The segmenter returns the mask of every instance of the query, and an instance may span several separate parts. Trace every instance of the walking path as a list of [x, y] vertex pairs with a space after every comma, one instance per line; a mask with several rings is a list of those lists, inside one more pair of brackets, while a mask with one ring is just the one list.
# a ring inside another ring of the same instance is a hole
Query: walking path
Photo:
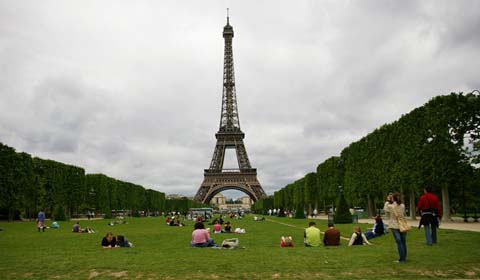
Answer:
[[[448, 229], [468, 231], [480, 232], [480, 223], [478, 222], [471, 222], [467, 223], [463, 222], [463, 218], [455, 217], [448, 221], [442, 221], [440, 225], [440, 229]], [[368, 218], [364, 219], [359, 219], [358, 221], [359, 223], [363, 223], [374, 224], [374, 219], [372, 218]], [[418, 227], [419, 219], [413, 220], [411, 220], [407, 218], [407, 220], [412, 227]], [[328, 220], [328, 216], [324, 215], [319, 215], [316, 219]], [[388, 223], [388, 220], [384, 220], [384, 222]]]
[[[473, 222], [465, 223], [462, 218], [455, 217], [448, 221], [442, 221], [440, 225], [440, 229], [447, 229], [467, 231], [480, 232], [480, 222]], [[304, 229], [305, 228], [273, 220], [267, 218], [267, 221], [276, 223], [291, 227]], [[374, 218], [366, 218], [364, 219], [359, 219], [358, 222], [361, 223], [374, 224]], [[418, 227], [419, 219], [413, 220], [407, 219], [408, 223], [414, 228]], [[324, 215], [320, 215], [315, 218], [317, 219], [328, 220], [328, 216]], [[342, 237], [342, 239], [348, 240], [348, 238]], [[388, 221], [384, 221], [387, 223], [388, 225]]]
[[[306, 227], [302, 227], [289, 224], [277, 221], [276, 220], [266, 219], [266, 221], [275, 223], [283, 225], [292, 227], [304, 230], [305, 228]], [[344, 240], [350, 240], [349, 238], [341, 236], [340, 238]], [[323, 233], [325, 232], [320, 230], [321, 233]]]

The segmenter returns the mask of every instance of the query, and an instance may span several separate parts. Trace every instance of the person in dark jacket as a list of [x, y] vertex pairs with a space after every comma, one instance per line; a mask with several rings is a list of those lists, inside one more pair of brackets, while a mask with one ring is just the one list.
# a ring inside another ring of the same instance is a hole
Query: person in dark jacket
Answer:
[[104, 238], [102, 239], [101, 246], [104, 248], [113, 248], [117, 247], [116, 240], [116, 238], [114, 237], [112, 232], [108, 232]]
[[329, 223], [328, 225], [328, 229], [325, 231], [323, 239], [324, 246], [339, 246], [340, 244], [340, 231], [336, 228], [335, 228], [333, 223]]
[[385, 227], [382, 219], [381, 216], [377, 215], [375, 219], [375, 223], [372, 230], [367, 231], [365, 234], [365, 235], [368, 241], [369, 240], [373, 238], [378, 237], [385, 234]]

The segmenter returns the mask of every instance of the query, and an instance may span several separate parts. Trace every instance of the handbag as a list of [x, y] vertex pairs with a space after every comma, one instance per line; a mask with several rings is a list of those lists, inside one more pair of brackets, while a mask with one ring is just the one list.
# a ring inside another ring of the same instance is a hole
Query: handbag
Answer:
[[238, 238], [230, 238], [232, 239], [227, 239], [223, 240], [221, 248], [235, 249], [239, 247], [239, 242]]
[[403, 215], [401, 217], [398, 213], [396, 209], [396, 207], [392, 207], [394, 213], [397, 219], [399, 226], [399, 228], [400, 232], [405, 233], [403, 232], [408, 232], [411, 228], [406, 219]]

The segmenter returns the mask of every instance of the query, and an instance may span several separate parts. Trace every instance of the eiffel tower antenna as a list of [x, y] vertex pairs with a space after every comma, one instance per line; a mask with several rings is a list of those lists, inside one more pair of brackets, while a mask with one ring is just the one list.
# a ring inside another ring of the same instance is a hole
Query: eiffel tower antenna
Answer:
[[[232, 189], [241, 191], [245, 193], [254, 201], [267, 196], [266, 195], [257, 178], [256, 168], [252, 168], [243, 141], [245, 134], [241, 131], [236, 96], [232, 43], [234, 35], [233, 27], [229, 23], [229, 10], [227, 7], [227, 23], [224, 27], [223, 32], [223, 37], [225, 42], [224, 57], [223, 86], [222, 103], [219, 130], [215, 135], [217, 140], [213, 155], [209, 169], [204, 169], [204, 179], [194, 199], [201, 202], [208, 204], [216, 194], [226, 190]], [[235, 149], [239, 169], [223, 169], [226, 148], [227, 149]]]

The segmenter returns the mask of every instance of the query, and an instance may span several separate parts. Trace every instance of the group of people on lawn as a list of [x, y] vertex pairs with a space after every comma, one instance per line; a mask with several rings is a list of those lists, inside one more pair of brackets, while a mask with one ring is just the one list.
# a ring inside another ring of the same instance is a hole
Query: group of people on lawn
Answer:
[[[405, 206], [402, 202], [400, 193], [391, 193], [388, 196], [384, 205], [384, 211], [389, 217], [389, 228], [396, 243], [399, 257], [395, 262], [400, 263], [406, 262], [407, 252], [406, 236], [409, 228], [409, 225], [405, 228], [401, 225], [405, 215]], [[431, 187], [426, 187], [417, 204], [417, 210], [421, 217], [418, 228], [423, 226], [425, 231], [426, 245], [431, 246], [437, 242], [437, 229], [442, 216], [442, 210], [437, 196], [432, 193]], [[349, 241], [349, 246], [356, 245], [370, 245], [369, 239], [385, 234], [385, 228], [381, 218], [377, 215], [373, 229], [365, 234], [363, 234], [358, 226], [354, 227], [354, 231]], [[309, 227], [305, 230], [304, 239], [305, 246], [310, 247], [316, 247], [321, 245], [320, 230], [315, 226], [315, 222], [310, 222]], [[338, 246], [340, 243], [340, 231], [330, 223], [324, 235], [323, 242], [324, 246]], [[281, 244], [285, 244], [285, 238], [282, 238]]]
[[[194, 226], [194, 230], [192, 233], [192, 238], [190, 244], [193, 247], [215, 247], [216, 244], [210, 234], [210, 229], [206, 229], [204, 223], [200, 221], [197, 221]], [[215, 221], [215, 223], [213, 226], [213, 231], [215, 234], [226, 233], [245, 233], [245, 229], [237, 228], [233, 230], [230, 222], [228, 221], [224, 223], [223, 230], [219, 221]]]
[[127, 240], [124, 236], [120, 235], [116, 237], [114, 236], [112, 232], [108, 232], [101, 242], [101, 246], [106, 249], [118, 248], [119, 247], [133, 247], [133, 244]]
[[[431, 246], [437, 242], [437, 230], [442, 213], [438, 197], [433, 194], [430, 187], [426, 187], [418, 202], [417, 209], [421, 216], [419, 227], [424, 226], [425, 230], [426, 244]], [[402, 263], [406, 261], [407, 252], [406, 239], [407, 230], [401, 230], [400, 223], [405, 214], [405, 206], [401, 200], [401, 194], [395, 193], [388, 196], [384, 206], [384, 211], [389, 217], [389, 226], [397, 246], [399, 258], [396, 262]], [[340, 231], [331, 223], [328, 224], [328, 228], [325, 232], [322, 241], [320, 231], [316, 226], [315, 222], [311, 221], [304, 232], [304, 243], [306, 247], [318, 247], [323, 243], [324, 246], [340, 246]], [[380, 216], [376, 216], [374, 228], [362, 234], [360, 227], [355, 226], [348, 243], [349, 246], [358, 245], [372, 245], [368, 240], [385, 234], [386, 233], [384, 224]], [[204, 222], [201, 218], [195, 223], [190, 244], [193, 247], [208, 247], [216, 245], [210, 234], [210, 229], [205, 229]], [[131, 247], [134, 245], [127, 241], [124, 236], [120, 235], [116, 238], [110, 231], [102, 240], [101, 244], [103, 248]], [[213, 224], [214, 233], [245, 233], [244, 229], [232, 231], [231, 222], [225, 222], [223, 230], [221, 225], [223, 221], [215, 220]], [[37, 220], [37, 227], [39, 232], [45, 231], [45, 212], [40, 210]], [[79, 222], [76, 222], [72, 228], [72, 232], [77, 233], [94, 233], [93, 229], [89, 228], [81, 228]], [[293, 247], [293, 240], [291, 236], [281, 237], [281, 247]], [[168, 221], [169, 226], [171, 221]]]
[[[363, 233], [361, 231], [360, 227], [356, 226], [355, 225], [353, 233], [349, 241], [348, 246], [357, 245], [372, 245], [368, 240], [369, 239], [380, 236], [385, 233], [382, 220], [379, 216], [375, 225], [376, 225], [372, 230], [368, 232], [370, 238], [369, 238]], [[312, 221], [309, 223], [309, 227], [305, 229], [304, 234], [304, 245], [307, 247], [319, 247], [322, 243], [321, 234], [320, 230], [316, 227], [316, 223]], [[323, 246], [339, 246], [341, 237], [340, 231], [336, 228], [335, 228], [333, 223], [328, 223], [328, 229], [324, 232], [323, 239]], [[293, 243], [289, 244], [285, 244], [285, 242], [281, 242], [281, 246], [284, 247], [293, 246]]]

